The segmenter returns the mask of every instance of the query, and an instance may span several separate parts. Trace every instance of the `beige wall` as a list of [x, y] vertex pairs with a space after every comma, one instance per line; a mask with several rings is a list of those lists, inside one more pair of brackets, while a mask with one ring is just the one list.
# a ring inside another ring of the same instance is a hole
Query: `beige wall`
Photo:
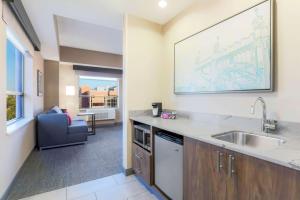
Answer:
[[[78, 91], [78, 77], [75, 70], [73, 70], [73, 65], [71, 64], [61, 64], [60, 62], [59, 69], [59, 106], [62, 108], [68, 109], [68, 111], [72, 117], [76, 116], [76, 113], [78, 113], [79, 104], [79, 100], [78, 95], [79, 95]], [[69, 86], [67, 85], [74, 86], [75, 86], [75, 96], [66, 96], [66, 86]]]
[[131, 132], [128, 117], [128, 112], [131, 110], [147, 109], [151, 108], [151, 102], [162, 101], [162, 92], [161, 87], [163, 76], [161, 72], [163, 58], [162, 53], [162, 48], [163, 38], [161, 34], [161, 26], [157, 24], [138, 18], [129, 15], [125, 17], [123, 46], [124, 58], [124, 73], [123, 77], [124, 83], [124, 127], [123, 146], [124, 150], [123, 155], [123, 165], [125, 169], [131, 168], [131, 142], [130, 144]]
[[[39, 113], [44, 111], [44, 96], [37, 96], [37, 70], [40, 70], [43, 74], [44, 76], [44, 60], [41, 55], [40, 52], [35, 51], [34, 55], [33, 56], [33, 64], [34, 68], [33, 73], [33, 94], [35, 95], [36, 101], [35, 99], [34, 110], [34, 115], [38, 114]], [[45, 95], [45, 94], [46, 93], [42, 94]]]
[[[300, 58], [299, 53], [300, 41], [299, 37], [300, 33], [300, 21], [295, 19], [300, 18], [300, 1], [296, 0], [276, 0], [274, 16], [275, 24], [274, 30], [275, 64], [275, 71], [276, 91], [272, 93], [225, 94], [176, 95], [173, 93], [174, 59], [173, 55], [174, 43], [186, 37], [212, 25], [262, 1], [260, 0], [213, 0], [209, 1], [199, 1], [186, 10], [162, 27], [161, 34], [159, 26], [150, 23], [130, 16], [125, 18], [124, 31], [124, 43], [125, 107], [125, 122], [128, 122], [128, 110], [149, 109], [152, 101], [163, 101], [163, 108], [206, 113], [226, 114], [249, 117], [261, 117], [261, 111], [257, 112], [256, 116], [249, 115], [250, 106], [259, 95], [266, 99], [267, 103], [268, 114], [280, 120], [300, 122], [300, 108], [298, 105], [300, 101], [300, 94], [297, 87], [300, 83]], [[131, 168], [131, 148], [129, 140], [131, 136], [129, 124], [124, 125], [124, 168]], [[142, 93], [135, 92], [141, 90], [146, 91]]]
[[45, 66], [44, 73], [44, 82], [45, 80], [44, 87], [44, 102], [45, 110], [47, 110], [53, 107], [54, 106], [59, 105], [59, 61], [45, 60], [44, 65]]
[[[24, 97], [30, 100], [31, 108], [33, 105], [33, 110], [30, 112], [37, 113], [43, 110], [43, 97], [36, 97], [36, 69], [43, 71], [43, 59], [39, 52], [35, 52], [29, 41], [9, 11], [5, 9], [6, 15], [5, 13], [7, 25], [0, 19], [0, 93], [0, 160], [0, 199], [2, 197], [14, 178], [16, 174], [34, 147], [35, 145], [35, 132], [34, 121], [32, 120], [22, 127], [12, 132], [8, 136], [7, 132], [6, 119], [6, 63], [5, 59], [6, 39], [5, 28], [8, 26], [15, 34], [22, 44], [30, 53], [33, 59], [33, 66], [30, 71], [29, 77], [25, 77], [25, 80], [32, 95]], [[2, 5], [3, 1], [0, 1], [0, 9], [2, 12]], [[25, 95], [30, 93], [25, 89]]]
[[[97, 72], [93, 72], [83, 71], [73, 70], [73, 64], [67, 63], [60, 63], [59, 68], [59, 106], [62, 108], [66, 108], [73, 118], [74, 118], [79, 111], [79, 77], [80, 75], [85, 76], [90, 76], [107, 77], [118, 78], [120, 83], [119, 88], [119, 96], [120, 100], [119, 103], [120, 107], [116, 109], [116, 120], [112, 121], [107, 121], [107, 123], [117, 122], [121, 122], [122, 120], [122, 108], [123, 104], [122, 99], [122, 76], [118, 74], [110, 74]], [[74, 86], [76, 91], [75, 96], [66, 96], [66, 86]]]
[[[287, 1], [285, 0], [277, 0], [277, 5], [275, 11], [275, 47], [276, 53], [275, 57], [276, 85], [276, 92], [272, 93], [248, 94], [213, 94], [191, 95], [173, 95], [173, 49], [174, 43], [219, 21], [262, 1], [259, 0], [246, 0], [242, 1], [238, 0], [214, 0], [210, 1], [202, 1], [194, 5], [183, 13], [164, 26], [164, 40], [165, 62], [163, 67], [164, 71], [164, 107], [181, 110], [210, 113], [228, 114], [241, 116], [252, 117], [249, 112], [250, 106], [258, 96], [264, 97], [267, 103], [268, 113], [282, 120], [300, 122], [300, 108], [298, 105], [300, 101], [300, 95], [296, 86], [300, 84], [300, 58], [299, 53], [300, 41], [299, 37], [300, 33], [300, 21], [295, 19], [300, 19], [300, 1], [294, 0]], [[261, 112], [258, 112], [256, 117], [260, 117]]]
[[93, 65], [110, 67], [114, 67], [121, 68], [123, 64], [122, 63], [122, 55], [107, 53], [96, 51], [74, 48], [70, 47], [60, 46], [60, 61], [64, 62], [68, 62], [82, 64]]

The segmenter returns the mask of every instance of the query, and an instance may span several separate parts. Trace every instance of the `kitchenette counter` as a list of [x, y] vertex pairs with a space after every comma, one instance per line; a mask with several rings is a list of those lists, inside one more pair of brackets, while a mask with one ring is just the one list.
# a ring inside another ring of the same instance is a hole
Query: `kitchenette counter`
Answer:
[[131, 120], [150, 125], [154, 127], [172, 132], [184, 136], [221, 147], [247, 155], [251, 156], [274, 163], [287, 167], [295, 169], [300, 171], [300, 125], [295, 123], [284, 123], [286, 122], [279, 123], [278, 131], [274, 134], [268, 134], [268, 136], [284, 139], [286, 142], [275, 148], [254, 148], [242, 146], [219, 140], [212, 137], [213, 135], [235, 130], [238, 131], [244, 131], [256, 134], [267, 135], [260, 131], [260, 119], [250, 118], [236, 117], [224, 115], [218, 115], [202, 114], [195, 117], [179, 116], [174, 120], [170, 120], [158, 118], [155, 118], [145, 112], [141, 114], [135, 114], [130, 117]]

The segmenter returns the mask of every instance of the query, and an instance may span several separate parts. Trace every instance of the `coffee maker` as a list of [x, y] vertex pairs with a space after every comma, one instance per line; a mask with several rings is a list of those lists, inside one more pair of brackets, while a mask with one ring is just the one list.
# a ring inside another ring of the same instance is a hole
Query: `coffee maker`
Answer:
[[152, 103], [152, 113], [153, 117], [160, 117], [160, 116], [162, 112], [162, 103], [160, 102], [155, 102], [157, 103]]

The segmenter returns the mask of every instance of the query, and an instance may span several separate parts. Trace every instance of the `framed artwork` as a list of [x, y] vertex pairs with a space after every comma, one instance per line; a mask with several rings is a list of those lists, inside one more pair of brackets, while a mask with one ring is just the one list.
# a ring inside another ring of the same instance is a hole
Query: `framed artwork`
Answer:
[[177, 94], [218, 93], [251, 92], [268, 92], [273, 91], [273, 51], [272, 0], [267, 0], [218, 23], [184, 39], [174, 44], [174, 93]]
[[43, 73], [39, 70], [37, 70], [37, 96], [43, 96], [43, 91], [44, 93], [43, 88], [44, 90], [43, 81]]

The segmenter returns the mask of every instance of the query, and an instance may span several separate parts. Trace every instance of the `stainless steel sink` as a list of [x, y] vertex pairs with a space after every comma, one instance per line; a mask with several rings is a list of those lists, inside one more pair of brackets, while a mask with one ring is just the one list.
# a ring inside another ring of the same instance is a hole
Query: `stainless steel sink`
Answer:
[[223, 133], [211, 136], [213, 137], [213, 138], [224, 141], [236, 144], [242, 146], [247, 146], [257, 148], [269, 149], [272, 148], [277, 147], [287, 142], [283, 139], [267, 136], [261, 135], [240, 131], [231, 131], [229, 132]]

